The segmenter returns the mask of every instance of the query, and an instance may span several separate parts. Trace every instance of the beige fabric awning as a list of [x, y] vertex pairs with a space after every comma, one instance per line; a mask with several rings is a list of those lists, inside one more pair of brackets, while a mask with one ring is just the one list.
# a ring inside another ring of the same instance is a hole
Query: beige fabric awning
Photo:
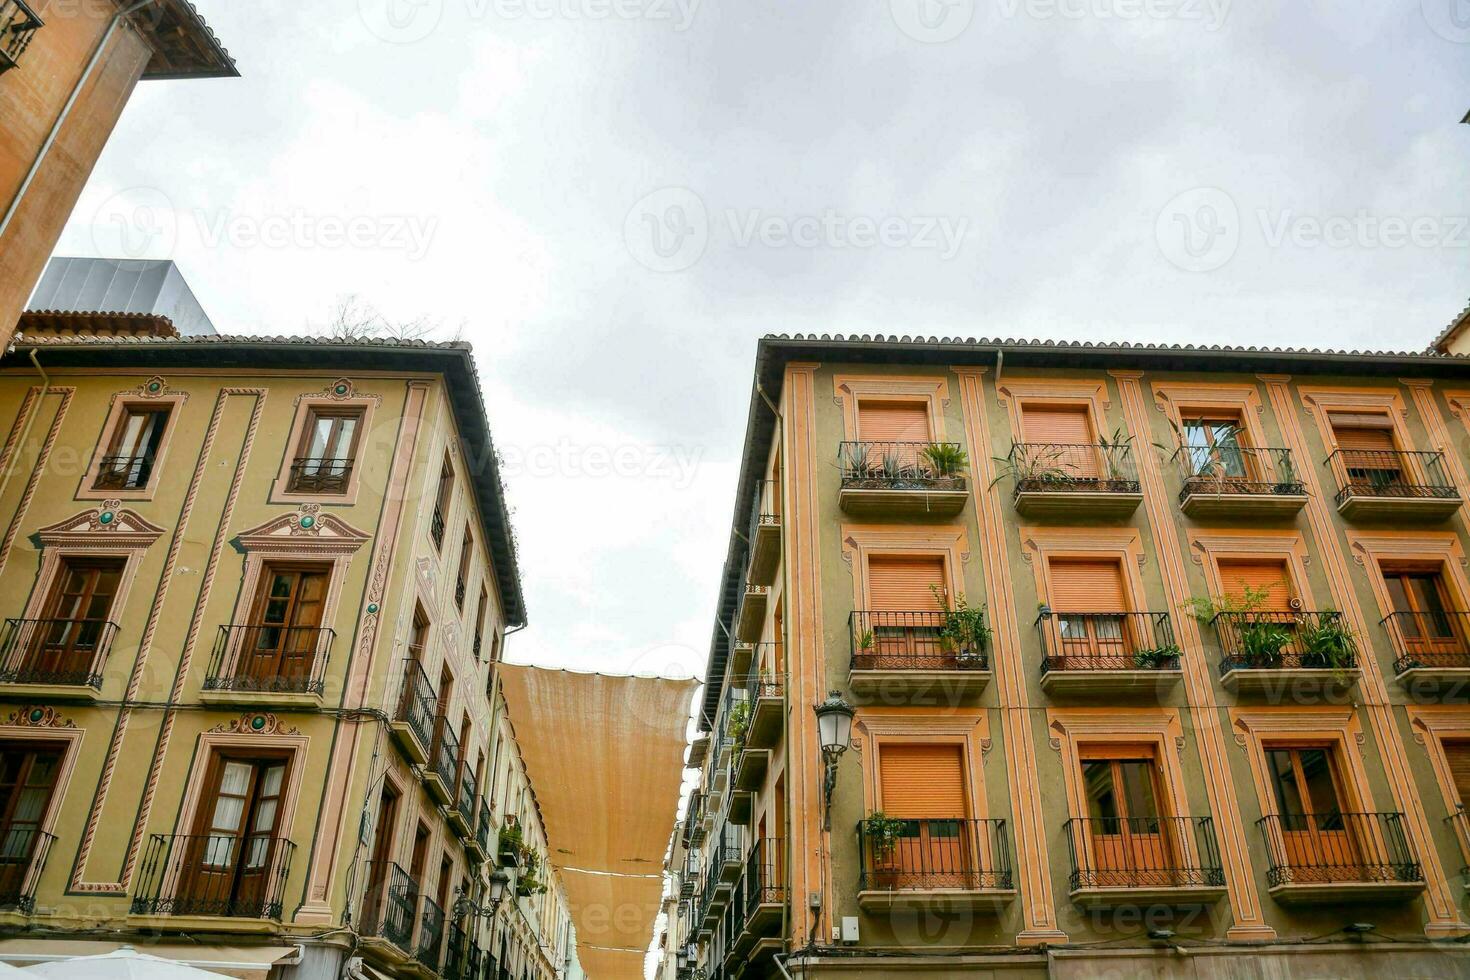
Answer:
[[54, 939], [19, 938], [0, 940], [0, 960], [20, 967], [83, 956], [103, 955], [128, 944], [145, 955], [174, 960], [189, 966], [244, 980], [266, 980], [272, 965], [297, 953], [299, 947], [278, 945], [242, 946], [154, 943], [138, 940], [127, 943], [107, 940], [84, 940], [59, 937]]
[[592, 980], [618, 980], [641, 977], [662, 895], [662, 864], [673, 830], [682, 781], [686, 731], [697, 681], [613, 676], [502, 664], [503, 688], [519, 747], [545, 823], [552, 853], [548, 857], [561, 874], [577, 933], [580, 964]]

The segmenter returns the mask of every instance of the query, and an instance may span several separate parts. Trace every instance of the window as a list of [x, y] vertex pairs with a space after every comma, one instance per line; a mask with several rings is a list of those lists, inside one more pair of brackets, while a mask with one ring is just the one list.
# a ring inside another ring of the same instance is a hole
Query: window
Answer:
[[42, 826], [49, 809], [62, 759], [61, 749], [14, 743], [0, 744], [0, 905], [14, 905], [26, 894], [32, 859], [42, 839]]
[[312, 675], [323, 632], [321, 626], [329, 572], [322, 566], [280, 563], [266, 565], [259, 581], [249, 621], [243, 628], [236, 668], [239, 678], [251, 681], [257, 690], [301, 690]]
[[1341, 455], [1341, 461], [1351, 485], [1377, 489], [1406, 482], [1402, 459], [1395, 441], [1391, 420], [1385, 415], [1333, 413], [1330, 417], [1333, 435]]
[[1054, 614], [1062, 656], [1089, 663], [1101, 656], [1121, 656], [1125, 651], [1129, 604], [1126, 596], [1121, 567], [1117, 560], [1054, 559], [1048, 562], [1048, 582], [1050, 606]]
[[104, 456], [100, 462], [92, 489], [105, 490], [134, 490], [146, 488], [149, 484], [170, 413], [169, 407], [156, 405], [136, 406], [125, 406], [114, 427]]
[[1022, 439], [1030, 448], [1025, 454], [1028, 468], [1056, 474], [1072, 480], [1098, 479], [1101, 469], [1090, 412], [1086, 406], [1027, 405], [1022, 407]]
[[288, 491], [299, 493], [342, 494], [346, 492], [354, 461], [362, 418], [361, 410], [320, 407], [309, 411], [295, 458], [292, 464]]
[[1286, 612], [1301, 604], [1294, 599], [1286, 562], [1277, 560], [1221, 560], [1217, 565], [1225, 596], [1237, 603], [1251, 603], [1254, 611], [1265, 612]]
[[476, 660], [480, 659], [481, 654], [488, 607], [488, 591], [482, 586], [480, 591], [476, 616], [473, 643], [473, 650]]
[[120, 558], [68, 557], [62, 559], [51, 593], [44, 604], [42, 618], [23, 627], [23, 653], [20, 660], [18, 679], [29, 683], [90, 684], [100, 668], [99, 657], [104, 654], [114, 629], [108, 618], [123, 574], [124, 560]]
[[431, 535], [436, 549], [442, 548], [446, 521], [450, 504], [454, 478], [454, 472], [447, 453], [442, 463], [431, 520]]
[[1454, 604], [1438, 570], [1403, 568], [1383, 568], [1384, 579], [1393, 604], [1392, 622], [1404, 646], [1404, 653], [1415, 656], [1452, 655], [1465, 651], [1465, 641], [1461, 635], [1462, 613], [1453, 610]]
[[1087, 812], [1086, 837], [1097, 886], [1130, 886], [1174, 883], [1170, 877], [1180, 865], [1174, 831], [1160, 807], [1164, 798], [1162, 774], [1152, 745], [1081, 747], [1080, 754]]
[[1470, 804], [1470, 741], [1444, 741], [1442, 746], [1450, 771], [1459, 805], [1463, 808]]
[[462, 611], [466, 592], [470, 563], [473, 550], [473, 537], [471, 529], [467, 524], [465, 529], [459, 559], [456, 579], [455, 594], [456, 604]]
[[965, 789], [965, 767], [962, 746], [954, 744], [915, 744], [895, 743], [880, 746], [880, 777], [883, 814], [904, 821], [903, 833], [891, 857], [894, 866], [886, 876], [894, 887], [964, 887], [973, 864]]
[[927, 443], [931, 440], [930, 421], [926, 403], [915, 401], [864, 401], [859, 402], [858, 423], [858, 439], [863, 442], [894, 442]]
[[915, 658], [943, 657], [939, 634], [942, 618], [940, 597], [948, 594], [944, 558], [940, 556], [873, 555], [868, 559], [868, 609], [855, 625], [859, 634], [857, 664], [863, 669], [886, 669], [915, 665]]
[[259, 916], [272, 886], [272, 870], [287, 844], [278, 834], [287, 765], [285, 758], [237, 756], [221, 753], [213, 758], [196, 820], [194, 833], [187, 843], [174, 914], [209, 914]]
[[1288, 864], [1315, 867], [1357, 865], [1353, 846], [1345, 827], [1340, 800], [1340, 778], [1330, 751], [1322, 747], [1267, 747], [1265, 754], [1274, 789], [1283, 847]]
[[1252, 468], [1254, 461], [1246, 449], [1245, 435], [1238, 418], [1202, 417], [1182, 419], [1186, 447], [1189, 454], [1191, 475], [1240, 480], [1253, 479]]

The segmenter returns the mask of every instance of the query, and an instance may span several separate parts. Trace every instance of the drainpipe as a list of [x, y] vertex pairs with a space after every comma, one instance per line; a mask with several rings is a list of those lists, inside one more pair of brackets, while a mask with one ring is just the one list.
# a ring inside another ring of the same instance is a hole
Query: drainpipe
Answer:
[[157, 0], [138, 0], [113, 16], [53, 125], [9, 206], [0, 221], [0, 239], [4, 236], [21, 203], [56, 141], [63, 126], [68, 119], [83, 88], [89, 80], [120, 23], [127, 17]]

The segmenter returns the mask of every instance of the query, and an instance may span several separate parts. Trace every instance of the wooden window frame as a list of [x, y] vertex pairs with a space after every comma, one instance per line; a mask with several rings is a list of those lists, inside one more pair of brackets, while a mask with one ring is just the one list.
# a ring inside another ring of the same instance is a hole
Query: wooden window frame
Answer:
[[[996, 385], [996, 398], [1007, 411], [1011, 429], [1012, 444], [1025, 443], [1024, 415], [1026, 407], [1081, 408], [1086, 411], [1090, 427], [1095, 439], [1101, 438], [1102, 433], [1114, 431], [1108, 427], [1108, 413], [1112, 403], [1107, 381], [1015, 378], [1009, 377]], [[1114, 428], [1126, 428], [1126, 421]]]
[[[305, 503], [328, 502], [334, 505], [352, 505], [356, 503], [364, 467], [364, 448], [373, 445], [366, 435], [372, 431], [374, 410], [381, 401], [381, 395], [358, 394], [351, 382], [342, 379], [328, 386], [324, 393], [302, 394], [297, 397], [292, 425], [283, 445], [281, 463], [270, 494], [270, 503]], [[308, 424], [317, 412], [336, 414], [351, 412], [361, 413], [354, 437], [353, 462], [344, 492], [305, 492], [291, 489], [292, 465], [305, 441]], [[344, 385], [347, 393], [340, 396], [334, 393]]]
[[1342, 783], [1338, 788], [1343, 812], [1377, 812], [1366, 769], [1358, 747], [1363, 744], [1364, 734], [1356, 711], [1351, 707], [1327, 706], [1296, 707], [1230, 708], [1229, 714], [1237, 743], [1247, 754], [1257, 795], [1258, 816], [1278, 815], [1276, 787], [1265, 753], [1267, 748], [1304, 747], [1330, 749]]
[[[1428, 758], [1447, 814], [1454, 814], [1461, 803], [1470, 811], [1470, 800], [1460, 800], [1443, 743], [1448, 741], [1470, 742], [1470, 711], [1459, 705], [1406, 705], [1404, 709], [1414, 741], [1423, 747]], [[1458, 832], [1455, 836], [1462, 860], [1470, 867], [1470, 840]]]
[[[68, 559], [122, 558], [123, 567], [111, 608], [120, 618], [128, 609], [128, 596], [146, 551], [163, 534], [164, 529], [148, 522], [131, 510], [121, 509], [115, 511], [100, 510], [81, 514], [37, 531], [41, 546], [40, 567], [20, 618], [35, 619], [42, 618]], [[107, 524], [100, 523], [104, 512], [112, 515]]]
[[302, 839], [293, 826], [297, 815], [300, 791], [306, 765], [309, 736], [291, 733], [296, 729], [284, 729], [273, 716], [263, 715], [268, 723], [257, 733], [249, 722], [258, 713], [248, 712], [233, 725], [221, 726], [222, 730], [201, 733], [198, 737], [175, 827], [177, 833], [191, 833], [205, 817], [202, 812], [208, 780], [217, 755], [258, 757], [275, 756], [289, 757], [286, 765], [277, 821], [278, 835], [290, 839]]
[[1293, 530], [1247, 532], [1216, 530], [1190, 530], [1188, 534], [1192, 558], [1204, 568], [1209, 597], [1225, 595], [1225, 585], [1219, 562], [1280, 562], [1285, 566], [1288, 589], [1303, 611], [1317, 611], [1321, 609], [1314, 595], [1306, 566], [1308, 555], [1305, 540], [1300, 532]]
[[68, 789], [75, 770], [85, 729], [73, 727], [51, 727], [52, 723], [69, 724], [56, 715], [54, 709], [46, 708], [47, 715], [41, 722], [32, 724], [25, 710], [16, 711], [9, 716], [13, 723], [0, 725], [0, 744], [22, 746], [45, 746], [60, 751], [57, 774], [46, 808], [37, 821], [37, 832], [56, 835], [58, 821], [65, 806]]
[[923, 711], [907, 707], [860, 707], [854, 721], [853, 738], [864, 758], [872, 761], [863, 767], [864, 814], [881, 811], [881, 758], [883, 746], [896, 744], [955, 745], [960, 747], [965, 767], [965, 788], [969, 819], [986, 819], [989, 813], [984, 774], [984, 756], [992, 749], [988, 715], [982, 708], [940, 712]]
[[[162, 481], [162, 477], [188, 393], [172, 391], [160, 379], [154, 378], [134, 389], [114, 394], [92, 455], [75, 494], [76, 500], [95, 500], [148, 501], [154, 498]], [[102, 461], [108, 454], [117, 437], [126, 413], [133, 408], [156, 410], [165, 408], [168, 412], [148, 480], [143, 487], [113, 489], [96, 487]], [[157, 394], [148, 393], [147, 389], [154, 384], [162, 385]]]
[[[964, 587], [964, 566], [969, 558], [968, 535], [963, 527], [917, 528], [910, 526], [842, 525], [841, 532], [844, 559], [853, 570], [853, 610], [870, 609], [869, 560], [872, 556], [913, 557], [940, 557], [944, 560], [946, 585], [951, 598], [967, 591]], [[970, 596], [972, 606], [980, 605], [975, 596]]]

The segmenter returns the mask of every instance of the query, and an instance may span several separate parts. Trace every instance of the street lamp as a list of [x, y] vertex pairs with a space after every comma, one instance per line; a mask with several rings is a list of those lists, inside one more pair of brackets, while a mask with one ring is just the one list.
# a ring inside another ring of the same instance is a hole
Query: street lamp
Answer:
[[465, 895], [462, 887], [457, 890], [457, 896], [451, 907], [450, 915], [453, 920], [472, 915], [476, 917], [493, 918], [504, 897], [512, 879], [504, 869], [496, 868], [489, 877], [488, 896], [488, 905], [482, 906], [475, 904]]
[[830, 691], [826, 700], [813, 708], [818, 724], [819, 742], [825, 766], [823, 789], [824, 830], [830, 830], [831, 796], [836, 782], [838, 761], [850, 745], [852, 721], [855, 714], [853, 707], [844, 700], [839, 691]]
[[511, 882], [510, 875], [502, 868], [497, 868], [489, 875], [488, 895], [489, 903], [488, 907], [489, 915], [493, 916], [501, 903]]

